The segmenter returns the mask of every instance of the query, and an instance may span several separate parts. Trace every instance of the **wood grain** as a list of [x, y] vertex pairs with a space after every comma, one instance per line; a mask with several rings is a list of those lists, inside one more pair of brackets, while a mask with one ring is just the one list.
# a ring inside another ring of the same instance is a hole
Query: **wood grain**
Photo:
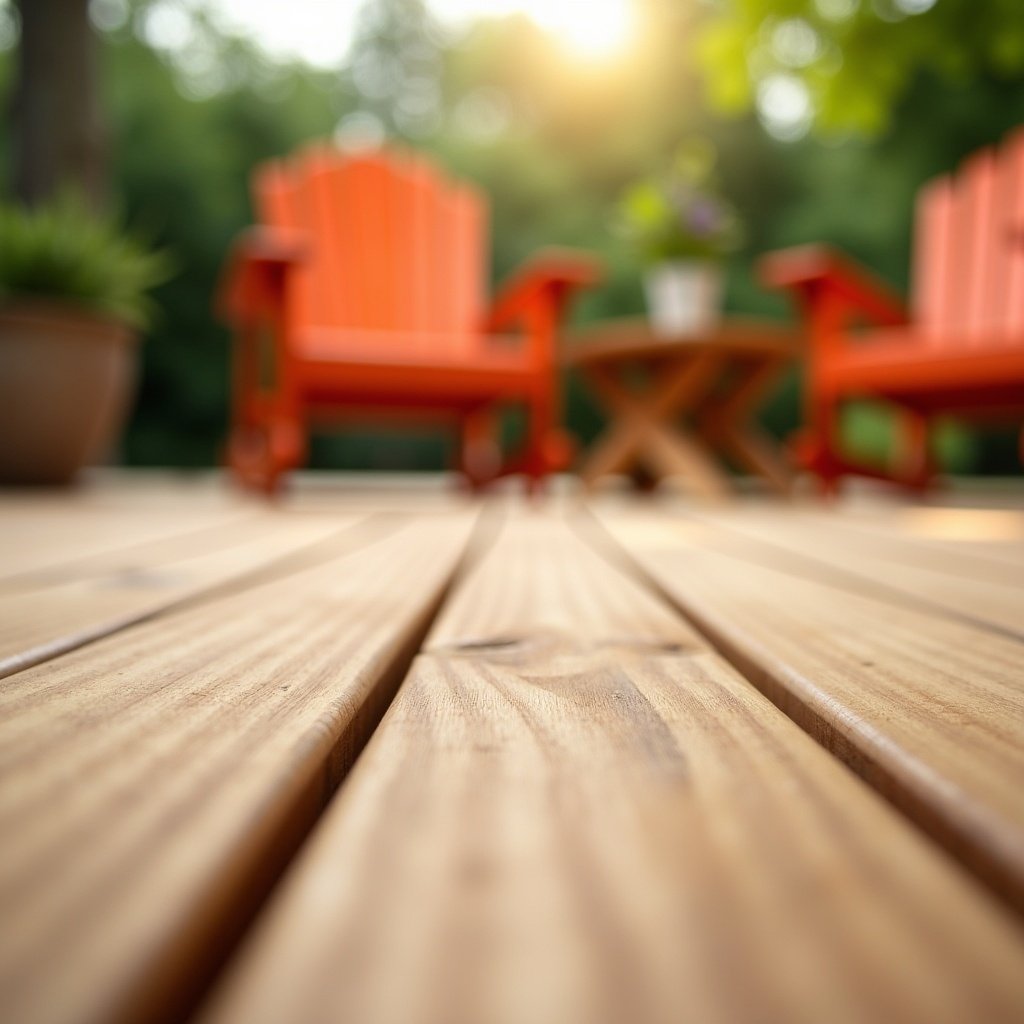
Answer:
[[318, 565], [125, 630], [6, 680], [0, 692], [0, 965], [0, 1018], [8, 1024], [174, 1020], [189, 1002], [294, 849], [390, 699], [464, 550], [473, 517], [462, 517], [407, 524], [395, 533]]
[[701, 523], [622, 514], [602, 516], [603, 525], [640, 566], [778, 706], [918, 823], [1013, 906], [1024, 911], [1024, 644], [969, 623], [850, 590], [844, 581], [808, 578], [803, 562], [788, 564], [779, 556], [769, 565], [762, 548]]
[[0, 507], [0, 583], [19, 579], [22, 575], [51, 571], [61, 571], [74, 564], [137, 544], [146, 544], [220, 526], [244, 516], [244, 512], [203, 509], [140, 512], [138, 508], [104, 508], [83, 502], [30, 499], [5, 495]]
[[223, 587], [244, 582], [256, 574], [274, 570], [285, 572], [337, 554], [356, 540], [345, 535], [357, 520], [340, 517], [292, 517], [263, 513], [203, 531], [195, 531], [120, 550], [108, 550], [61, 567], [24, 573], [0, 585], [0, 678], [70, 650]]
[[203, 1015], [204, 1024], [358, 1021], [362, 1024], [594, 1024], [696, 1021], [761, 1024], [1016, 1021], [1024, 1001], [1024, 943], [1016, 925], [922, 836], [742, 679], [666, 606], [584, 545], [565, 524], [541, 517], [515, 523], [455, 592], [388, 714]]
[[1020, 509], [1020, 498], [1015, 499], [1016, 508], [928, 507], [913, 506], [891, 509], [885, 514], [862, 514], [855, 518], [848, 517], [851, 524], [881, 535], [901, 538], [943, 553], [944, 565], [963, 564], [969, 560], [985, 567], [984, 579], [1019, 581], [1024, 571], [1024, 513]]
[[803, 514], [792, 509], [763, 510], [759, 509], [696, 514], [699, 519], [765, 544], [761, 558], [771, 561], [779, 548], [787, 567], [798, 570], [801, 565], [812, 578], [824, 578], [855, 591], [944, 614], [1024, 639], [1024, 569], [1005, 573], [1006, 562], [990, 567], [988, 561], [923, 545], [908, 537], [893, 537], [852, 528], [840, 515]]

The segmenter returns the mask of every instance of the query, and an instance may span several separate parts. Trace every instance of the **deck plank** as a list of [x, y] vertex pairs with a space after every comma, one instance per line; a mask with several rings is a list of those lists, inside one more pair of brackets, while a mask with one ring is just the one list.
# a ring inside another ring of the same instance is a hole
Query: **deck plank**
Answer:
[[1024, 994], [1022, 933], [1003, 910], [912, 827], [742, 679], [671, 610], [587, 545], [563, 522], [539, 517], [513, 523], [453, 594], [384, 721], [200, 1019], [208, 1024], [356, 1021], [366, 1024], [553, 1024], [692, 1021], [770, 1024], [894, 1021], [904, 1024], [1018, 1020]]
[[787, 561], [776, 550], [770, 558], [752, 542], [699, 522], [661, 516], [617, 514], [601, 516], [601, 522], [620, 546], [778, 706], [918, 823], [1012, 905], [1024, 911], [1024, 647], [1013, 638], [933, 612], [851, 590], [844, 580], [809, 578], [802, 560]]
[[[802, 567], [812, 577], [825, 578], [855, 591], [937, 611], [1024, 639], [1024, 570], [972, 554], [919, 543], [911, 536], [893, 536], [877, 531], [862, 531], [841, 516], [803, 513], [789, 508], [697, 513], [701, 520], [764, 543], [760, 558], [771, 561], [775, 549], [782, 549], [784, 562], [788, 568]], [[822, 574], [823, 566], [837, 571]]]
[[105, 507], [75, 503], [10, 498], [6, 497], [0, 505], [0, 583], [19, 582], [23, 576], [61, 570], [80, 561], [103, 556], [136, 544], [143, 545], [217, 527], [244, 517], [246, 511], [237, 509], [200, 509], [153, 510], [141, 516], [137, 508]]
[[961, 564], [970, 558], [977, 568], [985, 567], [984, 579], [1016, 581], [1024, 570], [1024, 514], [1019, 496], [1015, 508], [975, 508], [903, 505], [883, 511], [875, 509], [848, 513], [845, 517], [849, 524], [880, 535], [907, 540], [941, 554], [948, 565]]
[[58, 1024], [176, 1019], [303, 835], [386, 705], [466, 547], [474, 516], [462, 515], [443, 520], [407, 522], [393, 533], [306, 569], [146, 622], [8, 678], [0, 690], [0, 967], [0, 1018], [8, 1024]]
[[301, 567], [311, 559], [326, 558], [356, 541], [346, 535], [359, 519], [336, 516], [287, 516], [264, 513], [234, 520], [208, 529], [173, 535], [122, 549], [109, 549], [64, 565], [28, 572], [0, 583], [0, 678], [21, 670], [203, 595], [245, 581], [274, 567], [287, 572], [289, 560]]

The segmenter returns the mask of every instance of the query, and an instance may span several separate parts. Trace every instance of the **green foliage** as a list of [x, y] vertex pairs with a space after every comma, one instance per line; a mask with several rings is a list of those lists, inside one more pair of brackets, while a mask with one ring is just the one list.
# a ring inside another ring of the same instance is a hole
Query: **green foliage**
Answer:
[[131, 221], [145, 226], [175, 257], [178, 273], [154, 293], [162, 314], [144, 350], [139, 399], [125, 440], [124, 453], [129, 463], [145, 465], [205, 466], [217, 463], [227, 427], [229, 400], [229, 336], [214, 314], [214, 290], [233, 236], [252, 221], [248, 175], [257, 162], [288, 151], [312, 138], [328, 136], [344, 110], [336, 76], [299, 67], [273, 66], [242, 41], [221, 40], [225, 53], [217, 52], [210, 61], [226, 75], [229, 85], [207, 93], [200, 88], [205, 80], [182, 82], [186, 69], [140, 42], [127, 28], [103, 37], [104, 93], [112, 131], [114, 187]]
[[[576, 61], [524, 17], [483, 20], [459, 37], [440, 34], [423, 15], [422, 0], [389, 0], [366, 15], [350, 61], [330, 72], [269, 60], [248, 41], [226, 36], [210, 21], [180, 54], [155, 49], [137, 36], [133, 19], [101, 35], [105, 103], [112, 145], [113, 190], [129, 219], [174, 253], [179, 272], [154, 293], [162, 313], [144, 350], [141, 392], [123, 450], [129, 463], [202, 467], [216, 462], [227, 425], [229, 337], [212, 312], [213, 292], [231, 240], [252, 219], [248, 179], [254, 164], [315, 139], [344, 135], [350, 122], [377, 124], [388, 134], [431, 152], [453, 173], [476, 181], [491, 199], [492, 279], [496, 282], [542, 245], [558, 244], [598, 251], [609, 270], [605, 282], [574, 305], [572, 329], [596, 319], [643, 313], [640, 264], [635, 247], [610, 229], [617, 203], [636, 179], [656, 178], [687, 138], [706, 137], [717, 150], [716, 174], [745, 228], [742, 244], [725, 259], [728, 311], [784, 318], [793, 314], [786, 299], [759, 286], [754, 265], [759, 254], [786, 245], [822, 240], [846, 249], [902, 289], [908, 285], [914, 195], [920, 184], [1019, 123], [1022, 75], [968, 68], [962, 79], [919, 68], [886, 102], [887, 129], [877, 136], [783, 141], [766, 133], [753, 114], [724, 118], [707, 113], [693, 63], [683, 56], [694, 35], [695, 0], [637, 0], [643, 17], [635, 50], [596, 65]], [[353, 468], [441, 468], [447, 451], [437, 438], [369, 434], [359, 429], [314, 439], [314, 466]], [[951, 468], [1003, 473], [1017, 467], [1014, 438], [962, 431], [943, 448]], [[765, 429], [782, 438], [800, 424], [800, 380], [795, 371], [760, 414]], [[602, 414], [582, 381], [566, 380], [567, 426], [586, 444], [602, 427]], [[874, 48], [884, 64], [899, 35], [965, 0], [938, 0], [933, 10], [898, 23], [879, 22]], [[850, 439], [882, 457], [889, 440], [865, 412], [852, 414]], [[749, 75], [745, 55], [756, 52], [767, 36], [736, 37], [736, 69], [752, 101], [759, 77]], [[815, 17], [832, 3], [781, 2], [773, 7], [780, 19]], [[850, 74], [838, 99], [856, 105], [874, 89], [871, 77]], [[999, 4], [974, 0], [968, 10], [989, 27]], [[0, 92], [9, 92], [13, 53], [0, 51]], [[0, 165], [9, 162], [10, 134], [0, 132]]]
[[635, 182], [626, 192], [619, 206], [619, 227], [624, 236], [629, 239], [643, 261], [648, 264], [679, 259], [718, 260], [737, 248], [740, 240], [740, 224], [735, 211], [722, 195], [713, 174], [715, 150], [707, 141], [697, 138], [686, 141], [665, 172]]
[[766, 123], [785, 137], [812, 124], [826, 135], [850, 133], [876, 137], [892, 126], [899, 104], [923, 73], [960, 89], [988, 76], [1011, 83], [1024, 73], [1024, 23], [1020, 0], [723, 0], [714, 0], [710, 15], [703, 20], [696, 36], [696, 54], [704, 74], [709, 98], [719, 112], [732, 115], [757, 107]]
[[155, 251], [121, 230], [113, 219], [92, 214], [81, 200], [68, 193], [53, 203], [33, 210], [13, 205], [0, 205], [0, 300], [7, 301], [20, 298], [44, 298], [66, 302], [142, 329], [148, 322], [153, 310], [147, 292], [170, 276], [169, 260], [163, 251]]
[[[853, 457], [881, 468], [886, 467], [898, 442], [896, 415], [893, 410], [874, 403], [861, 403], [845, 408], [841, 425], [844, 445]], [[970, 472], [976, 465], [976, 439], [962, 425], [941, 420], [932, 434], [932, 453], [941, 468], [950, 473]]]

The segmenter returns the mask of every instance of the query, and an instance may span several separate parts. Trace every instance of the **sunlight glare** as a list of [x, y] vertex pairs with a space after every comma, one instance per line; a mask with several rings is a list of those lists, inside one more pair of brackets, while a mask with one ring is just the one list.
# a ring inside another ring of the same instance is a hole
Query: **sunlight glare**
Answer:
[[547, 0], [542, 3], [523, 4], [528, 14], [543, 28], [555, 36], [570, 49], [583, 56], [597, 58], [611, 56], [623, 48], [632, 32], [632, 10], [630, 0]]
[[1018, 509], [957, 508], [923, 507], [903, 509], [900, 518], [912, 534], [936, 539], [962, 541], [1024, 541], [1024, 518]]
[[582, 57], [593, 59], [610, 57], [626, 48], [635, 30], [633, 5], [636, 0], [430, 0], [430, 5], [441, 17], [449, 20], [464, 21], [483, 16], [499, 16], [522, 13], [564, 45], [566, 49]]

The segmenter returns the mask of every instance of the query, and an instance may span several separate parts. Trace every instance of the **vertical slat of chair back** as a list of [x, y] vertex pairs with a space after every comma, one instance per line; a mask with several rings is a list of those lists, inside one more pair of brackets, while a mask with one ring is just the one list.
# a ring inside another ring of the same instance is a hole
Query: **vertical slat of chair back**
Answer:
[[952, 179], [952, 209], [949, 242], [950, 249], [944, 283], [945, 293], [942, 304], [943, 315], [933, 336], [942, 343], [960, 348], [964, 347], [971, 314], [974, 307], [973, 284], [980, 276], [980, 269], [977, 264], [983, 212], [986, 180], [983, 163], [972, 156], [962, 165]]
[[434, 232], [436, 193], [439, 184], [439, 172], [428, 159], [416, 154], [409, 154], [400, 164], [393, 167], [395, 175], [392, 198], [395, 214], [392, 224], [395, 243], [392, 257], [395, 298], [393, 328], [409, 331], [419, 345], [425, 344], [422, 332], [430, 330], [433, 322], [431, 310], [437, 286], [435, 279], [439, 269], [433, 265], [431, 237]]
[[954, 202], [953, 181], [946, 174], [922, 186], [917, 198], [913, 263], [913, 302], [915, 318], [930, 344], [940, 344], [944, 334], [948, 333], [954, 290], [952, 279], [957, 274], [957, 261], [953, 242]]
[[328, 318], [318, 326], [374, 328], [391, 326], [386, 319], [387, 303], [390, 296], [389, 282], [379, 271], [391, 251], [390, 197], [387, 170], [370, 157], [342, 159], [334, 150], [325, 147], [308, 151], [300, 157], [295, 169], [309, 202], [307, 228], [315, 239], [316, 276], [322, 277], [329, 300], [324, 311]]
[[998, 150], [984, 149], [969, 157], [956, 177], [942, 176], [923, 186], [917, 201], [914, 264], [914, 313], [925, 337], [934, 345], [1024, 345], [1024, 129], [1017, 129]]
[[450, 290], [449, 276], [444, 261], [443, 235], [446, 211], [444, 201], [446, 187], [442, 178], [428, 162], [422, 160], [417, 186], [418, 193], [419, 235], [417, 242], [420, 252], [417, 267], [417, 280], [422, 293], [422, 299], [417, 328], [426, 337], [435, 335], [444, 330], [446, 312], [445, 297]]
[[[280, 161], [271, 161], [257, 168], [252, 179], [253, 202], [260, 223], [269, 226], [293, 230], [305, 229], [305, 217], [296, 185], [285, 164]], [[294, 277], [294, 292], [289, 298], [288, 308], [294, 326], [316, 319], [318, 307], [323, 301], [323, 296], [316, 293], [317, 282], [308, 265], [304, 263], [297, 271]]]
[[427, 322], [427, 310], [431, 288], [429, 273], [427, 240], [429, 235], [430, 201], [435, 175], [429, 162], [411, 155], [404, 170], [405, 184], [393, 190], [394, 213], [393, 222], [395, 234], [394, 262], [395, 296], [395, 323], [398, 328], [410, 330], [415, 335]]
[[1005, 257], [1005, 247], [999, 243], [1000, 228], [1005, 219], [1005, 212], [997, 207], [997, 164], [994, 149], [986, 148], [972, 155], [964, 164], [959, 180], [962, 226], [961, 244], [964, 255], [963, 272], [963, 295], [958, 326], [971, 344], [990, 344], [995, 329], [997, 308], [994, 285]]
[[484, 199], [469, 186], [448, 184], [431, 163], [422, 157], [388, 152], [344, 155], [326, 146], [305, 151], [291, 163], [287, 176], [279, 167], [262, 169], [259, 182], [274, 180], [274, 198], [260, 204], [260, 214], [276, 225], [304, 228], [311, 240], [311, 277], [310, 326], [407, 332], [417, 335], [424, 344], [438, 344], [437, 336], [466, 336], [477, 326], [483, 304], [486, 269], [486, 216]]
[[1001, 185], [999, 201], [1006, 213], [997, 243], [1003, 247], [1004, 272], [1000, 279], [1002, 289], [1001, 320], [999, 334], [1011, 347], [1024, 347], [1024, 127], [1010, 135], [1004, 144], [1001, 155]]
[[449, 269], [449, 279], [442, 293], [442, 321], [447, 329], [454, 327], [456, 337], [464, 344], [471, 344], [481, 318], [487, 260], [480, 241], [486, 236], [486, 204], [482, 197], [469, 185], [459, 185], [448, 190], [442, 198], [442, 217], [438, 239], [441, 250], [441, 260]]

